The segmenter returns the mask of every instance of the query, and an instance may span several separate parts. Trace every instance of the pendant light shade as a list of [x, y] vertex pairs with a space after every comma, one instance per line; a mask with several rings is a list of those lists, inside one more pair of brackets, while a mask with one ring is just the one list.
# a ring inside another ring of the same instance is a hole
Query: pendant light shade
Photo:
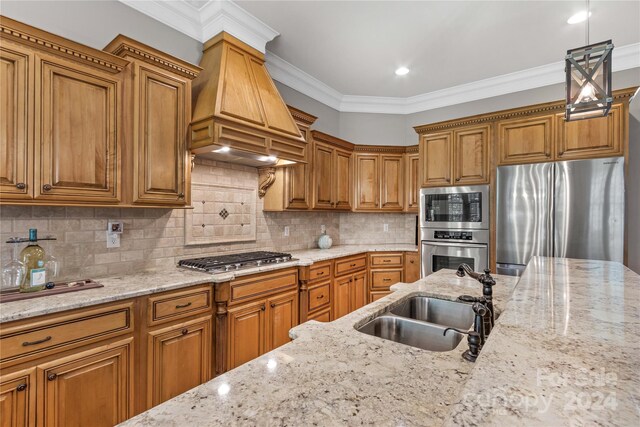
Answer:
[[566, 101], [565, 120], [570, 121], [606, 116], [610, 110], [612, 102], [611, 73], [611, 59], [613, 47], [612, 40], [606, 41], [574, 49], [568, 50], [565, 58], [566, 62], [565, 70], [566, 74]]

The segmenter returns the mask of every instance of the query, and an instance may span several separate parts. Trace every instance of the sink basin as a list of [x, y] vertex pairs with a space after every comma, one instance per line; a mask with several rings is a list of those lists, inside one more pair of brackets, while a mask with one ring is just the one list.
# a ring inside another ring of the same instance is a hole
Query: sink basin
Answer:
[[[441, 352], [450, 351], [456, 348], [464, 336], [456, 331], [448, 331], [445, 337], [443, 333], [446, 327], [405, 318], [387, 315], [383, 315], [376, 318], [362, 326], [358, 330], [363, 333], [384, 339], [427, 350]], [[465, 327], [468, 328], [469, 324]]]
[[453, 327], [464, 330], [468, 330], [474, 321], [474, 313], [470, 304], [418, 296], [409, 299], [389, 312], [395, 315], [449, 327]]

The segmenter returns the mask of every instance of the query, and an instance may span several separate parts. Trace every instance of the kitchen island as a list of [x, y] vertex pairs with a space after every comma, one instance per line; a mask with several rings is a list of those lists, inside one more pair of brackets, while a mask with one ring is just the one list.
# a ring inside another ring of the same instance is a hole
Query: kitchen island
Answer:
[[640, 277], [619, 263], [534, 257], [517, 285], [514, 278], [497, 276], [494, 297], [496, 308], [503, 311], [475, 365], [465, 361], [459, 356], [467, 345], [464, 339], [454, 351], [440, 353], [424, 351], [360, 333], [355, 329], [393, 305], [417, 294], [454, 300], [460, 294], [480, 295], [481, 285], [469, 278], [457, 278], [452, 271], [442, 271], [414, 283], [394, 285], [392, 294], [329, 324], [309, 322], [291, 330], [294, 341], [124, 422], [125, 426], [239, 425], [340, 425], [363, 424], [390, 425], [547, 425], [578, 423], [618, 425], [630, 425], [639, 418], [634, 402], [640, 398], [639, 351], [639, 332]]

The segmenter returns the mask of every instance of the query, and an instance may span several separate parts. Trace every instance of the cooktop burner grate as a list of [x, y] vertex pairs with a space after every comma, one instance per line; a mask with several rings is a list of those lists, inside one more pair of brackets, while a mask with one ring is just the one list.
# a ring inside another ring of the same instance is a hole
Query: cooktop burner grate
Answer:
[[266, 264], [279, 263], [292, 260], [291, 254], [265, 251], [258, 251], [254, 252], [242, 253], [180, 260], [177, 266], [193, 269], [200, 271], [215, 272], [222, 272], [254, 267]]

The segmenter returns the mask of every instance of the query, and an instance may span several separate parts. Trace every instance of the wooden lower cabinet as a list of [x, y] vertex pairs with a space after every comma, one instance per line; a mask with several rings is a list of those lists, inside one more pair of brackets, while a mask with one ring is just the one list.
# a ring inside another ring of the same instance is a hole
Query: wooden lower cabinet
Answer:
[[229, 338], [227, 369], [232, 369], [260, 356], [266, 352], [274, 349], [290, 341], [288, 334], [289, 330], [298, 324], [298, 303], [297, 292], [288, 292], [266, 299], [262, 299], [240, 306], [229, 308], [228, 312], [229, 324], [228, 340]]
[[110, 427], [124, 421], [132, 415], [133, 402], [133, 337], [114, 343], [98, 347], [37, 366], [38, 408], [38, 425], [66, 427], [102, 426]]
[[404, 278], [404, 282], [408, 283], [412, 283], [420, 279], [420, 256], [418, 252], [405, 252]]
[[170, 326], [148, 333], [148, 376], [147, 399], [148, 406], [155, 406], [211, 379], [212, 357], [212, 316], [208, 316], [186, 322]]
[[36, 391], [35, 368], [22, 371], [0, 377], [0, 427], [10, 427], [35, 426], [36, 416]]
[[334, 279], [333, 306], [333, 319], [339, 318], [366, 305], [367, 301], [367, 277], [366, 270]]
[[331, 312], [330, 307], [326, 309], [318, 312], [311, 315], [306, 319], [309, 320], [314, 320], [320, 322], [330, 322], [331, 320]]

